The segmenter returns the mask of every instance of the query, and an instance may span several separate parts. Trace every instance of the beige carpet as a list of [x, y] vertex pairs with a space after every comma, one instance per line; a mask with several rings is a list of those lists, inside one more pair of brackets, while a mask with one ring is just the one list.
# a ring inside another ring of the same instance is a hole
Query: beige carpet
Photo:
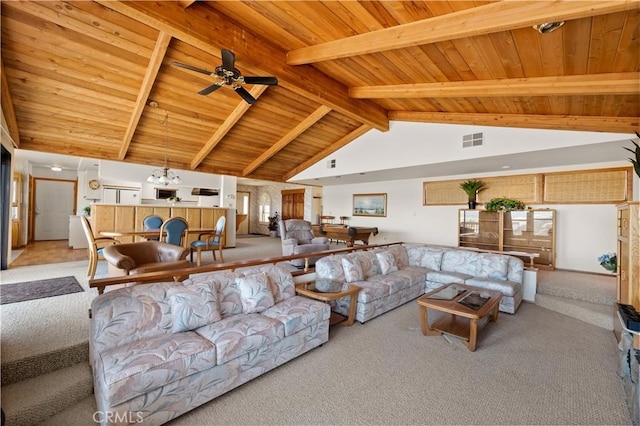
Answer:
[[[329, 342], [168, 423], [172, 426], [226, 425], [587, 425], [631, 425], [621, 381], [617, 375], [618, 354], [612, 333], [525, 302], [515, 316], [501, 314], [497, 323], [489, 324], [481, 334], [477, 351], [471, 353], [455, 338], [425, 337], [420, 333], [417, 304], [411, 302], [361, 325], [331, 328]], [[48, 426], [89, 424], [96, 403], [89, 396], [70, 410], [43, 423]]]
[[420, 333], [417, 303], [411, 302], [363, 325], [333, 328], [327, 344], [170, 423], [174, 426], [226, 424], [249, 425], [276, 424], [370, 424], [398, 425], [413, 424], [576, 424], [631, 424], [622, 385], [617, 375], [618, 355], [613, 334], [601, 329], [525, 303], [515, 316], [501, 314], [498, 323], [488, 325], [480, 337], [477, 352], [469, 352], [456, 338], [426, 337]]
[[[611, 332], [527, 303], [523, 304], [516, 315], [501, 314], [497, 323], [490, 324], [480, 335], [478, 350], [472, 354], [455, 338], [421, 336], [416, 302], [409, 303], [365, 324], [332, 328], [328, 343], [173, 421], [170, 425], [245, 425], [378, 424], [382, 425], [419, 424], [631, 424], [621, 381], [617, 375], [619, 360], [615, 340]], [[88, 298], [52, 305], [31, 305], [48, 299], [13, 304], [23, 308], [9, 311], [2, 307], [2, 362], [60, 346], [60, 342], [87, 341], [89, 321], [86, 310], [95, 295], [86, 292], [48, 300], [83, 296]], [[85, 287], [86, 261], [64, 264], [9, 269], [0, 275], [2, 283], [74, 274]], [[238, 248], [224, 251], [226, 262], [258, 257], [279, 255], [280, 239], [249, 238], [238, 241]], [[96, 401], [89, 397], [71, 409], [48, 420], [47, 425], [90, 425]], [[101, 261], [99, 273], [104, 274], [106, 265]]]

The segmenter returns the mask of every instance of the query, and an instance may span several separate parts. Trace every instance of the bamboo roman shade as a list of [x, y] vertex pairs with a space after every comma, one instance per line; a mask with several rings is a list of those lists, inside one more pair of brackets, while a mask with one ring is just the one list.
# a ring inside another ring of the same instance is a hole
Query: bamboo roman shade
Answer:
[[[631, 195], [631, 167], [549, 173], [542, 173], [478, 178], [486, 183], [486, 188], [478, 194], [478, 203], [485, 203], [494, 198], [504, 197], [518, 200], [528, 204], [560, 204], [619, 203], [629, 200]], [[461, 190], [459, 184], [468, 179], [458, 179], [454, 180], [423, 182], [423, 205], [455, 205], [466, 204], [468, 200], [466, 194]]]

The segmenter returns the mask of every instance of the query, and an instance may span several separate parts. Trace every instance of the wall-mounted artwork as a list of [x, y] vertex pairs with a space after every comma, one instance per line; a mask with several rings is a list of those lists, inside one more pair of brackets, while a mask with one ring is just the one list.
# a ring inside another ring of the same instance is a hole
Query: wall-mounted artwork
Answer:
[[387, 193], [375, 193], [371, 194], [353, 194], [353, 216], [369, 216], [386, 217], [387, 201], [386, 203]]

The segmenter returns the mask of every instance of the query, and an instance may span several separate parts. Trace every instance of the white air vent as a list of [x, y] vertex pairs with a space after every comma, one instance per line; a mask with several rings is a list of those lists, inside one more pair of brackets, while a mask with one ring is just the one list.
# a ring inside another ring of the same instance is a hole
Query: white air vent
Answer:
[[479, 146], [483, 145], [483, 134], [482, 132], [480, 133], [471, 134], [467, 135], [463, 135], [463, 145], [462, 143], [463, 148], [465, 148], [475, 146]]
[[327, 161], [327, 167], [328, 169], [332, 169], [336, 168], [336, 160], [334, 159], [332, 159]]

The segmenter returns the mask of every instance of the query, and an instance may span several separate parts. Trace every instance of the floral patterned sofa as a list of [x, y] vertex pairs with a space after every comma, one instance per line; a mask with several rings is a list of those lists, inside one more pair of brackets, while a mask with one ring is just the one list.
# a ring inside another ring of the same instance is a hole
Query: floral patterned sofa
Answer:
[[102, 414], [103, 424], [118, 424], [124, 419], [151, 425], [164, 423], [328, 341], [330, 310], [327, 304], [296, 295], [293, 279], [289, 271], [277, 265], [261, 265], [254, 267], [194, 275], [180, 284], [173, 282], [135, 285], [110, 291], [95, 298], [92, 303], [90, 354], [94, 377], [94, 388], [98, 409]]
[[[395, 244], [387, 248], [332, 255], [321, 258], [316, 263], [316, 279], [325, 279], [342, 283], [342, 288], [346, 289], [350, 283], [359, 286], [356, 314], [356, 320], [363, 323], [392, 309], [418, 297], [426, 292], [449, 283], [466, 284], [489, 289], [501, 291], [503, 295], [499, 310], [514, 314], [522, 301], [522, 284], [524, 272], [524, 263], [521, 259], [503, 254], [485, 253], [453, 248], [418, 244]], [[349, 297], [332, 302], [332, 310], [347, 316], [349, 308]]]

